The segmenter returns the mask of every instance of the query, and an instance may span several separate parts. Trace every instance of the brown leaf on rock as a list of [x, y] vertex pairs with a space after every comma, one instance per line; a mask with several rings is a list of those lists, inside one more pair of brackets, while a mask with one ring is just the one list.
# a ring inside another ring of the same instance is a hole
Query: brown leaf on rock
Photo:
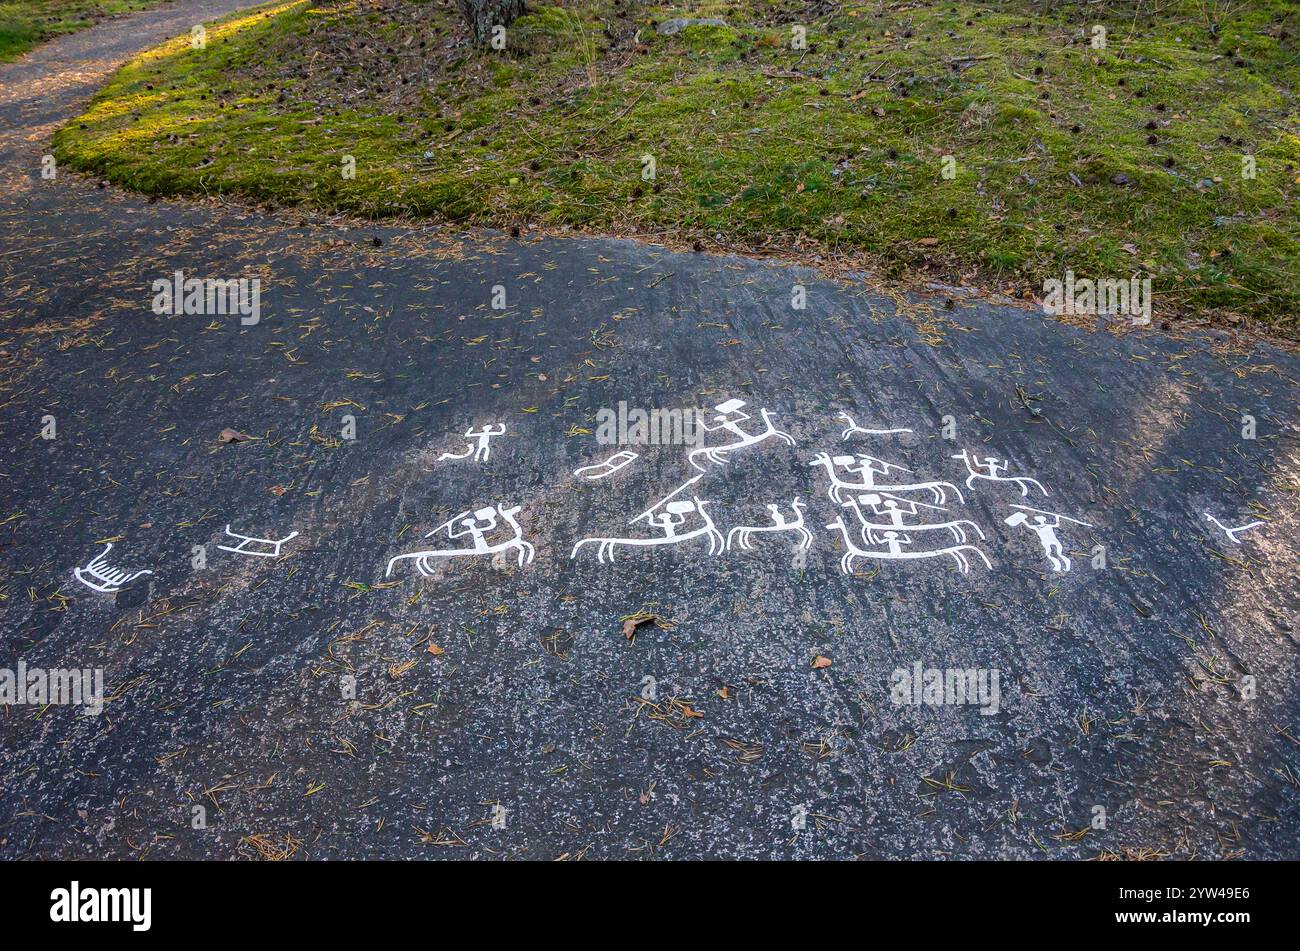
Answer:
[[644, 611], [639, 611], [633, 614], [623, 617], [623, 635], [629, 642], [634, 641], [637, 629], [644, 624], [651, 623], [664, 630], [671, 630], [675, 625], [675, 621]]

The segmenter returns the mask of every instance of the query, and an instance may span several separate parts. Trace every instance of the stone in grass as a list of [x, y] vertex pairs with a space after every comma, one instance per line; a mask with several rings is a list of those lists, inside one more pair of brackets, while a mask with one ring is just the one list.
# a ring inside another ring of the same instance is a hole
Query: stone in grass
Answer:
[[673, 36], [690, 26], [708, 26], [727, 27], [726, 21], [720, 18], [714, 17], [710, 18], [675, 18], [667, 20], [657, 25], [656, 30], [660, 35]]

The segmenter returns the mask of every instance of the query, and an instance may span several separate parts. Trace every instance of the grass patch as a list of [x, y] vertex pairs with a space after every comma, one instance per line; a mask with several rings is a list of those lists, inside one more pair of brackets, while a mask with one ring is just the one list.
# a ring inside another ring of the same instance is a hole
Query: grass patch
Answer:
[[159, 4], [162, 0], [12, 0], [12, 2], [0, 2], [0, 62], [5, 62], [16, 58], [43, 41], [57, 35], [82, 29], [108, 16], [145, 9]]
[[[474, 49], [448, 0], [301, 0], [238, 15], [211, 30], [205, 51], [176, 40], [127, 64], [80, 118], [55, 136], [59, 160], [145, 192], [192, 194], [224, 193], [376, 217], [427, 216], [495, 224], [531, 222], [734, 244], [858, 256], [887, 275], [965, 280], [1036, 295], [1048, 277], [1151, 275], [1158, 315], [1193, 313], [1259, 321], [1288, 336], [1300, 334], [1300, 225], [1293, 195], [1300, 183], [1300, 141], [1292, 92], [1300, 78], [1300, 14], [1286, 0], [1167, 0], [1156, 15], [1142, 2], [996, 2], [826, 3], [774, 0], [643, 5], [617, 0], [533, 4], [533, 12], [510, 28], [506, 50]], [[722, 18], [726, 26], [694, 26], [665, 37], [653, 25], [672, 17]], [[807, 49], [791, 49], [794, 26], [806, 28]], [[1091, 46], [1094, 25], [1106, 28], [1105, 49]], [[347, 155], [355, 159], [355, 179], [343, 175]], [[1255, 177], [1243, 177], [1245, 156], [1253, 158]]]

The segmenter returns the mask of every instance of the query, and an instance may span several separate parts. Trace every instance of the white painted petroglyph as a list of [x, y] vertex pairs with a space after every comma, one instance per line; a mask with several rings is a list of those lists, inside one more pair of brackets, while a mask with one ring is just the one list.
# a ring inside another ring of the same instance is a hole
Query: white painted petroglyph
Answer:
[[[832, 456], [824, 452], [820, 452], [811, 460], [810, 465], [824, 465], [832, 482], [828, 492], [831, 499], [838, 504], [844, 504], [843, 494], [847, 493], [853, 496], [873, 491], [897, 494], [914, 491], [929, 491], [937, 505], [946, 502], [948, 489], [955, 494], [959, 502], [964, 503], [964, 498], [958, 488], [951, 483], [942, 481], [927, 481], [912, 483], [888, 484], [876, 484], [875, 476], [883, 476], [894, 470], [909, 472], [905, 467], [889, 463], [865, 454]], [[836, 472], [837, 468], [860, 475], [863, 481], [851, 482], [843, 480]]]
[[705, 471], [705, 467], [696, 462], [696, 457], [702, 455], [709, 461], [718, 465], [726, 464], [726, 455], [773, 437], [779, 438], [791, 446], [796, 445], [792, 436], [776, 428], [768, 411], [764, 408], [759, 411], [765, 428], [757, 434], [748, 434], [739, 424], [753, 418], [740, 410], [747, 403], [739, 399], [731, 399], [714, 406], [717, 413], [711, 420], [700, 420], [696, 425], [705, 432], [727, 431], [739, 437], [734, 442], [715, 447], [701, 447], [690, 452], [687, 459], [696, 470]]
[[153, 574], [152, 570], [142, 570], [131, 573], [125, 570], [114, 568], [107, 563], [107, 556], [113, 547], [113, 543], [106, 543], [106, 548], [83, 568], [79, 567], [72, 569], [76, 579], [91, 589], [103, 593], [115, 593], [125, 585], [139, 577]]
[[[1062, 522], [1068, 522], [1091, 528], [1092, 524], [1055, 513], [1020, 505], [1010, 506], [1021, 510], [1003, 520], [1009, 526], [1023, 526], [1037, 535], [1046, 556], [1054, 571], [1059, 573], [1070, 571], [1072, 563], [1066, 554], [1055, 530], [1062, 527]], [[1031, 517], [1028, 513], [1034, 513]]]
[[[281, 553], [282, 546], [289, 541], [298, 536], [298, 532], [294, 531], [282, 539], [276, 540], [259, 538], [232, 532], [228, 523], [225, 528], [226, 535], [240, 540], [238, 545], [234, 547], [223, 545], [217, 545], [219, 550], [251, 556], [277, 558]], [[270, 546], [271, 551], [258, 551], [245, 546], [259, 546]]]
[[[663, 533], [662, 537], [649, 538], [629, 537], [590, 537], [579, 540], [572, 549], [570, 558], [575, 559], [583, 544], [597, 544], [598, 561], [613, 561], [616, 546], [649, 547], [681, 544], [700, 537], [707, 537], [709, 541], [709, 555], [714, 556], [725, 550], [725, 541], [705, 508], [710, 503], [694, 496], [689, 500], [674, 500], [676, 496], [698, 481], [703, 476], [697, 475], [666, 496], [649, 509], [630, 520], [629, 525], [643, 520], [649, 525]], [[697, 528], [679, 534], [678, 529], [692, 515], [697, 516], [701, 524]]]
[[[968, 519], [913, 523], [903, 521], [905, 515], [922, 517], [921, 508], [941, 512], [948, 512], [944, 507], [918, 502], [882, 492], [873, 492], [859, 495], [843, 504], [858, 516], [864, 541], [868, 541], [870, 535], [893, 530], [904, 530], [911, 532], [946, 530], [952, 534], [955, 542], [964, 543], [968, 540], [964, 527], [968, 526], [984, 541], [985, 535], [976, 523]], [[862, 506], [867, 506], [875, 516], [888, 517], [888, 522], [876, 522], [869, 520], [862, 510]]]
[[[580, 539], [573, 547], [570, 557], [575, 558], [584, 544], [597, 545], [598, 562], [613, 561], [618, 546], [649, 547], [678, 545], [703, 536], [708, 539], [708, 554], [713, 557], [727, 549], [733, 540], [738, 539], [742, 547], [751, 547], [750, 535], [754, 532], [792, 531], [799, 535], [804, 547], [811, 545], [811, 534], [804, 525], [802, 502], [796, 497], [793, 507], [796, 518], [788, 521], [776, 505], [769, 505], [773, 520], [773, 525], [760, 527], [741, 527], [724, 539], [706, 508], [711, 503], [694, 494], [689, 500], [675, 498], [704, 477], [707, 468], [698, 461], [699, 456], [718, 466], [725, 465], [730, 454], [772, 438], [778, 438], [793, 447], [794, 438], [777, 428], [766, 408], [759, 410], [764, 429], [751, 433], [740, 425], [753, 417], [743, 411], [746, 401], [738, 399], [730, 399], [714, 406], [714, 416], [696, 423], [701, 432], [727, 431], [736, 437], [732, 442], [717, 446], [702, 446], [687, 453], [688, 463], [700, 472], [647, 510], [629, 521], [630, 526], [642, 521], [662, 533], [662, 537], [603, 536]], [[616, 466], [611, 465], [622, 456], [636, 456], [630, 453], [619, 453], [602, 465], [588, 467], [575, 471], [575, 476], [591, 470], [597, 473], [585, 478], [601, 478], [630, 463], [632, 459], [627, 457]], [[698, 522], [694, 527], [682, 532], [683, 527]]]
[[857, 425], [848, 412], [842, 412], [838, 415], [848, 423], [848, 427], [843, 430], [843, 439], [848, 440], [851, 435], [884, 435], [902, 433], [912, 433], [913, 429], [907, 428], [873, 429], [864, 428]]
[[[969, 571], [968, 553], [972, 552], [991, 569], [991, 564], [982, 550], [968, 541], [968, 529], [984, 540], [984, 532], [972, 520], [950, 518], [944, 505], [949, 491], [964, 505], [963, 495], [953, 484], [941, 481], [921, 481], [888, 485], [877, 484], [876, 479], [895, 471], [910, 472], [907, 468], [865, 454], [832, 456], [820, 451], [809, 464], [824, 466], [831, 481], [828, 494], [833, 502], [853, 512], [857, 522], [856, 531], [851, 530], [842, 514], [825, 527], [840, 530], [847, 549], [841, 559], [841, 571], [850, 575], [856, 559], [907, 560], [952, 557], [962, 574]], [[920, 543], [926, 534], [943, 530], [951, 534], [954, 544], [938, 548], [928, 548]], [[936, 504], [921, 503], [898, 493], [930, 492]], [[839, 470], [858, 475], [862, 481], [852, 483], [841, 477]]]
[[1229, 528], [1212, 515], [1205, 513], [1206, 519], [1218, 526], [1228, 537], [1235, 544], [1242, 544], [1238, 538], [1236, 534], [1250, 530], [1266, 523], [1262, 521], [1254, 521], [1235, 528]]
[[963, 459], [969, 473], [966, 482], [967, 489], [972, 488], [976, 478], [989, 481], [1015, 483], [1020, 490], [1022, 497], [1029, 496], [1028, 486], [1032, 484], [1046, 497], [1049, 493], [1038, 481], [1032, 478], [1020, 476], [1009, 476], [1002, 474], [1008, 471], [1009, 463], [994, 457], [987, 457], [982, 460], [971, 456], [964, 448], [961, 453], [951, 456], [952, 459]]
[[[522, 507], [503, 508], [499, 503], [494, 506], [460, 513], [426, 534], [426, 538], [445, 531], [447, 539], [453, 540], [470, 536], [473, 540], [473, 547], [456, 549], [431, 549], [399, 555], [389, 560], [385, 575], [390, 577], [394, 566], [398, 561], [408, 559], [414, 560], [418, 571], [423, 575], [433, 575], [432, 559], [492, 555], [512, 550], [517, 552], [517, 562], [520, 567], [532, 561], [535, 555], [534, 546], [524, 540], [522, 529], [514, 517]], [[498, 527], [498, 516], [513, 530], [513, 536], [501, 542], [489, 543], [488, 538]]]
[[618, 452], [611, 456], [605, 462], [575, 469], [573, 475], [592, 481], [608, 477], [616, 473], [639, 458], [639, 454], [631, 451], [626, 450]]
[[748, 550], [753, 548], [752, 535], [760, 533], [795, 532], [800, 540], [796, 547], [806, 550], [811, 548], [813, 541], [812, 533], [805, 526], [804, 514], [805, 504], [796, 496], [791, 505], [796, 517], [788, 522], [777, 504], [767, 504], [767, 508], [771, 516], [772, 524], [767, 526], [739, 526], [731, 529], [726, 538], [726, 548], [731, 551], [735, 542], [740, 548]]
[[502, 436], [506, 430], [505, 424], [497, 424], [495, 428], [493, 424], [489, 424], [477, 431], [471, 428], [465, 432], [465, 437], [477, 442], [467, 444], [464, 452], [459, 454], [445, 453], [440, 456], [438, 461], [465, 459], [472, 454], [476, 462], [486, 462], [490, 454], [489, 440], [494, 436]]
[[905, 532], [890, 528], [880, 533], [868, 529], [866, 540], [868, 544], [885, 546], [884, 550], [875, 550], [862, 548], [855, 544], [851, 532], [845, 524], [842, 516], [837, 516], [833, 522], [827, 525], [827, 529], [839, 529], [846, 545], [846, 553], [841, 559], [841, 568], [844, 574], [853, 574], [853, 560], [860, 558], [884, 560], [926, 559], [951, 555], [962, 573], [969, 572], [969, 563], [964, 553], [973, 552], [991, 569], [991, 564], [983, 552], [976, 546], [969, 544], [959, 544], [940, 549], [918, 550], [906, 550], [905, 546], [912, 545], [913, 539]]

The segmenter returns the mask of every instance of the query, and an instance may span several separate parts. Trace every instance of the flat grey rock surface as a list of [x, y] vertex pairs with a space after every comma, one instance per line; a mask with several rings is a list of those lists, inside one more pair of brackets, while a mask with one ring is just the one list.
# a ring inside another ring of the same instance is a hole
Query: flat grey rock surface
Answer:
[[[107, 700], [97, 717], [72, 706], [9, 706], [0, 717], [0, 856], [7, 858], [503, 858], [1085, 858], [1107, 853], [1300, 858], [1300, 713], [1297, 709], [1297, 358], [1267, 346], [1228, 347], [1217, 337], [1082, 331], [1026, 311], [937, 296], [908, 304], [774, 262], [684, 254], [626, 241], [464, 234], [438, 228], [354, 227], [207, 203], [148, 202], [70, 175], [40, 179], [49, 136], [125, 57], [241, 3], [184, 1], [57, 40], [0, 72], [0, 668], [103, 669]], [[260, 319], [153, 313], [154, 280], [187, 277], [260, 279]], [[607, 445], [596, 439], [600, 411], [701, 408], [712, 456], [689, 445]], [[998, 689], [966, 704], [895, 695], [895, 671], [996, 672]], [[112, 569], [153, 572], [103, 594], [77, 580], [108, 545]], [[284, 542], [276, 558], [246, 552], [230, 532]], [[662, 618], [625, 640], [622, 619], [641, 610]], [[619, 451], [638, 458], [602, 479], [594, 469]], [[806, 287], [807, 308], [791, 309], [793, 285]], [[224, 427], [253, 438], [221, 443]]]

